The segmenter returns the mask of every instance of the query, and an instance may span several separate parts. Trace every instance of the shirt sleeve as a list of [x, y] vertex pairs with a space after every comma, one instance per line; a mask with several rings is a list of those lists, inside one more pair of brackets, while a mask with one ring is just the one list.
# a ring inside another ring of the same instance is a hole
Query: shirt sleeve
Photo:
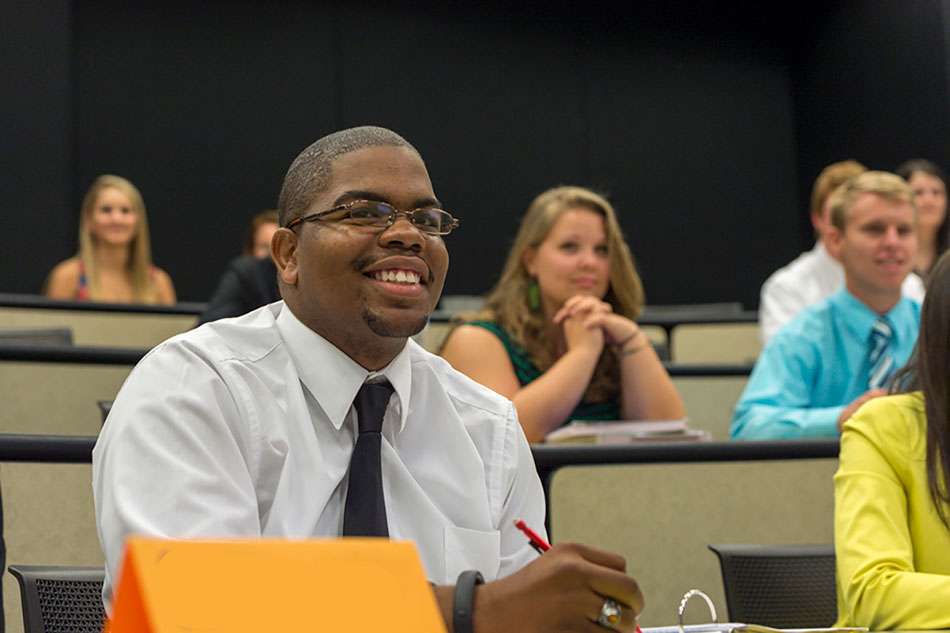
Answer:
[[782, 326], [794, 318], [805, 306], [804, 302], [781, 277], [774, 275], [763, 284], [760, 295], [759, 318], [760, 334], [763, 344], [767, 343]]
[[262, 534], [254, 485], [251, 424], [243, 417], [219, 372], [181, 344], [171, 343], [156, 348], [133, 370], [117, 397], [93, 452], [93, 487], [99, 536], [106, 563], [106, 600], [121, 563], [126, 537], [132, 534], [163, 538], [212, 535], [254, 537]]
[[[931, 629], [950, 628], [950, 575], [916, 572], [914, 565], [914, 543], [909, 527], [911, 519], [908, 514], [908, 492], [900, 471], [922, 457], [922, 448], [908, 434], [909, 426], [903, 416], [906, 409], [875, 402], [875, 406], [865, 406], [846, 423], [842, 437], [839, 469], [835, 477], [835, 538], [838, 581], [844, 608], [850, 625], [868, 627], [872, 630]], [[941, 523], [936, 529], [947, 529]]]
[[510, 575], [534, 560], [539, 555], [530, 545], [524, 534], [513, 525], [517, 519], [522, 519], [547, 541], [545, 526], [545, 502], [543, 490], [529, 446], [516, 415], [514, 405], [511, 403], [504, 432], [505, 461], [503, 491], [500, 516], [498, 523], [501, 534], [501, 561], [498, 578]]
[[902, 285], [902, 295], [918, 303], [922, 303], [925, 293], [925, 286], [922, 279], [917, 274], [912, 272], [905, 279]]
[[788, 337], [776, 337], [763, 349], [748, 382], [736, 406], [730, 429], [731, 439], [752, 440], [819, 437], [832, 437], [837, 435], [837, 420], [845, 406], [811, 407], [811, 390], [820, 360], [818, 351]]

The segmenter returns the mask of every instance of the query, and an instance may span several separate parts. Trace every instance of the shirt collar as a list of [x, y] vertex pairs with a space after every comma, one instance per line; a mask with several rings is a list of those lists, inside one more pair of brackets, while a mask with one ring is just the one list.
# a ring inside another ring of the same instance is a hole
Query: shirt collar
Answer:
[[845, 326], [860, 340], [869, 340], [874, 323], [883, 318], [890, 326], [895, 337], [897, 333], [894, 328], [895, 320], [890, 317], [903, 308], [903, 296], [888, 313], [880, 315], [866, 305], [843, 287], [840, 291], [831, 297], [831, 302], [838, 307], [842, 314]]
[[390, 401], [390, 407], [396, 405], [399, 418], [396, 431], [401, 432], [405, 425], [411, 389], [411, 367], [409, 345], [405, 346], [387, 366], [378, 371], [369, 372], [331, 343], [301, 322], [286, 304], [282, 304], [276, 323], [301, 381], [322, 408], [335, 428], [340, 429], [361, 385], [369, 379], [383, 375], [393, 387], [398, 401]]

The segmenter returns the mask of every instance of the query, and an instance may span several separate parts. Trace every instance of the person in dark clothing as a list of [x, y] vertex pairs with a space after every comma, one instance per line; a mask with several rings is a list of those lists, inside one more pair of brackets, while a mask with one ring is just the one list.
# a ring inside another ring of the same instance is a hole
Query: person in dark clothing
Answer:
[[277, 268], [270, 257], [260, 258], [245, 256], [239, 256], [231, 261], [218, 283], [205, 312], [199, 317], [199, 324], [227, 317], [239, 316], [257, 308], [280, 299], [277, 281]]

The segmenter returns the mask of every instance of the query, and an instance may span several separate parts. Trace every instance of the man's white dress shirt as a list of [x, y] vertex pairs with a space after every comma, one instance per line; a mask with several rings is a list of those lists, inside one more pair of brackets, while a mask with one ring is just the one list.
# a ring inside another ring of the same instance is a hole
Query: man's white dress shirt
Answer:
[[[774, 272], [765, 282], [761, 289], [759, 311], [760, 336], [764, 344], [785, 324], [793, 319], [806, 307], [835, 294], [843, 287], [845, 279], [843, 267], [827, 250], [822, 241], [817, 241], [813, 249], [800, 255], [787, 265]], [[902, 295], [919, 303], [924, 299], [924, 285], [919, 276], [911, 272], [902, 284]]]
[[161, 537], [336, 537], [341, 534], [349, 463], [358, 430], [353, 400], [364, 380], [383, 374], [395, 388], [383, 422], [381, 460], [390, 537], [415, 542], [430, 582], [453, 585], [460, 571], [478, 568], [488, 581], [516, 571], [538, 556], [512, 522], [519, 516], [543, 534], [545, 509], [541, 484], [512, 403], [452, 369], [447, 363], [410, 340], [400, 354], [381, 372], [368, 372], [297, 319], [281, 301], [240, 317], [213, 322], [159, 344], [134, 368], [119, 393], [93, 452], [93, 484], [99, 536], [106, 563], [105, 599], [109, 605], [126, 537], [133, 534]]

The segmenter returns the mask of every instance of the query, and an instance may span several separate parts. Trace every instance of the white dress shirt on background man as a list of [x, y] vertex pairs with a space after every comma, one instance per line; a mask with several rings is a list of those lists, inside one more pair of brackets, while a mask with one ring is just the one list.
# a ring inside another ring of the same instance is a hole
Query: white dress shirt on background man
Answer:
[[[784, 325], [793, 319], [806, 307], [835, 294], [843, 287], [845, 278], [841, 264], [830, 255], [822, 242], [818, 241], [811, 250], [801, 254], [794, 260], [771, 275], [762, 286], [760, 299], [759, 314], [760, 336], [764, 344]], [[911, 272], [903, 282], [902, 295], [919, 303], [923, 301], [924, 285], [919, 276]]]

